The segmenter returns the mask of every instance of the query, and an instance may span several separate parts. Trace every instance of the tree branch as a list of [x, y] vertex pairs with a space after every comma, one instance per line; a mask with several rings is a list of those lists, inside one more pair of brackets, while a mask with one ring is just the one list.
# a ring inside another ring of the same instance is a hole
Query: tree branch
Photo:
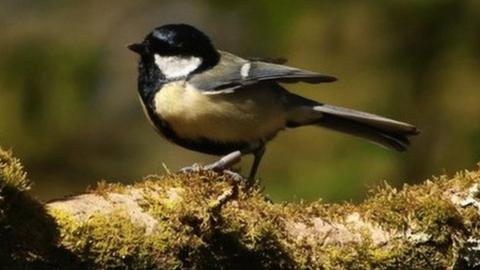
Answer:
[[18, 162], [8, 152], [0, 151], [0, 260], [21, 268], [39, 266], [66, 269], [292, 269], [473, 269], [480, 266], [480, 171], [464, 171], [452, 177], [442, 176], [415, 186], [405, 186], [400, 190], [387, 186], [379, 188], [363, 203], [356, 205], [347, 203], [329, 204], [319, 202], [275, 204], [268, 200], [257, 187], [249, 190], [242, 184], [237, 183], [229, 176], [207, 171], [185, 174], [171, 174], [164, 176], [150, 176], [135, 185], [108, 184], [104, 182], [83, 194], [54, 201], [43, 205], [28, 196], [27, 191], [29, 185]]

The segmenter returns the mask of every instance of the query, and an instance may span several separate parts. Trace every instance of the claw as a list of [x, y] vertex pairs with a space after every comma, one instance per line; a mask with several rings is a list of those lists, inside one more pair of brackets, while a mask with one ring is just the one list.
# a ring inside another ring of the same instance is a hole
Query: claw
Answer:
[[244, 177], [238, 173], [229, 170], [232, 166], [240, 161], [242, 155], [242, 151], [235, 151], [221, 158], [214, 163], [203, 166], [196, 163], [191, 166], [182, 168], [178, 171], [181, 173], [187, 173], [198, 172], [202, 170], [212, 170], [219, 173], [222, 173], [229, 176], [237, 183], [246, 182], [248, 186], [252, 186], [255, 181], [251, 179], [255, 175], [256, 167], [253, 171], [248, 179]]
[[240, 183], [246, 180], [241, 174], [234, 172], [230, 170], [223, 170], [223, 174], [230, 176], [236, 183]]
[[186, 173], [199, 172], [202, 168], [202, 166], [197, 163], [195, 163], [190, 166], [185, 167], [180, 169], [179, 172], [184, 174]]
[[240, 174], [230, 170], [217, 168], [218, 167], [211, 166], [212, 164], [206, 166], [202, 166], [196, 163], [191, 166], [188, 166], [180, 169], [179, 172], [180, 173], [184, 174], [189, 173], [199, 172], [203, 170], [212, 170], [219, 173], [222, 173], [229, 176], [236, 182], [245, 181], [243, 180], [247, 179]]

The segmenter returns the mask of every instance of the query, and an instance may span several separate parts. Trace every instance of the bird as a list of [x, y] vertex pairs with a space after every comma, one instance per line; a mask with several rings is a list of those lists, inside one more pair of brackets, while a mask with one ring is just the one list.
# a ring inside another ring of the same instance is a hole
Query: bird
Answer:
[[413, 125], [373, 114], [327, 104], [306, 98], [288, 91], [283, 85], [301, 82], [313, 84], [336, 82], [336, 77], [285, 65], [285, 60], [256, 57], [244, 58], [228, 52], [217, 49], [207, 35], [192, 25], [184, 24], [168, 24], [153, 29], [141, 42], [128, 45], [129, 49], [139, 55], [138, 68], [138, 94], [146, 116], [158, 133], [171, 142], [187, 149], [211, 155], [222, 156], [217, 161], [204, 167], [218, 171], [227, 171], [245, 155], [252, 154], [254, 158], [247, 180], [254, 181], [267, 144], [281, 131], [306, 126], [317, 126], [363, 138], [387, 148], [399, 151], [405, 151], [409, 145], [410, 137], [419, 133], [419, 129]]

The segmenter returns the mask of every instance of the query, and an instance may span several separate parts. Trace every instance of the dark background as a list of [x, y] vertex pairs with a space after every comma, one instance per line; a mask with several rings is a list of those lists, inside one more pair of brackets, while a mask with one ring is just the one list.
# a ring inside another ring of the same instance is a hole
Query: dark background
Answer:
[[[45, 200], [81, 191], [101, 179], [131, 183], [149, 174], [164, 173], [164, 165], [172, 170], [198, 162], [210, 162], [213, 157], [195, 153], [170, 144], [156, 134], [145, 119], [136, 95], [137, 57], [126, 49], [126, 45], [141, 40], [152, 28], [168, 23], [191, 23], [211, 36], [217, 47], [243, 56], [286, 57], [291, 65], [338, 76], [340, 80], [334, 84], [314, 85], [301, 84], [288, 86], [290, 90], [321, 101], [376, 113], [415, 124], [423, 130], [407, 153], [392, 152], [358, 139], [311, 127], [283, 132], [269, 146], [259, 173], [266, 193], [276, 200], [290, 200], [323, 198], [329, 201], [362, 199], [368, 188], [386, 181], [395, 186], [422, 180], [434, 174], [451, 173], [460, 169], [475, 168], [480, 156], [480, 1], [445, 0], [430, 1], [397, 0], [387, 1], [277, 1], [266, 0], [246, 1], [67, 1], [0, 0], [0, 145], [12, 148], [22, 160], [36, 184], [32, 192]], [[249, 158], [242, 165], [244, 171], [251, 165]]]

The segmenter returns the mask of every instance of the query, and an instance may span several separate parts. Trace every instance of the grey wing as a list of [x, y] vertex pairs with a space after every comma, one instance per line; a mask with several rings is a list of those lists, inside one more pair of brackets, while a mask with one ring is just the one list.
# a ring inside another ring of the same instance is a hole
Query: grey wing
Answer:
[[276, 64], [283, 64], [287, 63], [288, 60], [286, 58], [280, 57], [268, 58], [270, 57], [247, 57], [246, 60], [253, 62], [253, 61], [260, 62], [264, 62]]
[[226, 52], [221, 52], [221, 57], [220, 62], [213, 68], [199, 74], [193, 75], [188, 81], [198, 89], [209, 92], [224, 91], [232, 91], [239, 88], [265, 81], [273, 81], [283, 83], [292, 83], [301, 81], [311, 83], [333, 82], [337, 79], [333, 76], [325, 75], [305, 70], [268, 62], [247, 60]]

